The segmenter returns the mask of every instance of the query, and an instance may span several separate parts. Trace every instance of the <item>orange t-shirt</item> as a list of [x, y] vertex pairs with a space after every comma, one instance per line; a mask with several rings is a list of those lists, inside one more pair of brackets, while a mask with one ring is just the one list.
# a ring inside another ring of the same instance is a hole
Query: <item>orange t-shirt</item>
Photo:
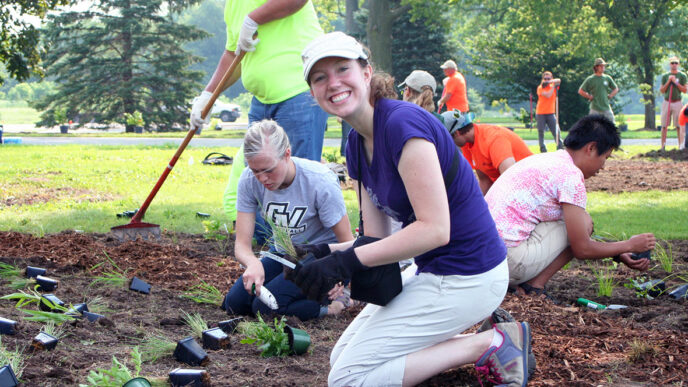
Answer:
[[554, 88], [551, 83], [547, 87], [543, 88], [541, 84], [537, 89], [537, 93], [538, 99], [536, 109], [536, 114], [555, 114], [555, 106], [556, 92], [555, 90], [549, 98], [548, 98], [543, 95], [543, 92], [548, 92]]
[[686, 108], [687, 106], [688, 108], [688, 104], [686, 104], [681, 110], [679, 113], [679, 126], [683, 126], [687, 124], [685, 123], [688, 123], [688, 118], [684, 115]]
[[500, 175], [498, 167], [505, 159], [513, 156], [516, 162], [532, 155], [525, 142], [516, 134], [507, 128], [495, 125], [479, 124], [474, 124], [473, 128], [474, 134], [474, 142], [465, 144], [462, 148], [463, 154], [474, 169], [479, 170], [489, 177], [494, 182]]
[[457, 71], [455, 74], [448, 78], [448, 80], [443, 91], [443, 95], [450, 92], [452, 95], [450, 99], [446, 101], [447, 112], [456, 109], [462, 112], [467, 112], [469, 108], [467, 97], [466, 83], [462, 74]]

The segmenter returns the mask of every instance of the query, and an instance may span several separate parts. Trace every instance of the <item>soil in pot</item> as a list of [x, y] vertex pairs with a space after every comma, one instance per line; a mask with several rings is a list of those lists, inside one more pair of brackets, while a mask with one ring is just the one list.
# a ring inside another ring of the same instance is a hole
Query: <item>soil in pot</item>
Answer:
[[58, 342], [58, 338], [44, 332], [40, 332], [33, 340], [31, 344], [31, 348], [35, 351], [45, 350], [49, 351], [55, 348]]
[[169, 379], [172, 387], [190, 386], [197, 387], [209, 387], [211, 386], [209, 373], [205, 370], [189, 369], [177, 368], [169, 373]]
[[221, 328], [217, 327], [206, 330], [202, 332], [202, 340], [204, 348], [214, 350], [227, 349], [231, 347], [231, 343], [229, 337]]

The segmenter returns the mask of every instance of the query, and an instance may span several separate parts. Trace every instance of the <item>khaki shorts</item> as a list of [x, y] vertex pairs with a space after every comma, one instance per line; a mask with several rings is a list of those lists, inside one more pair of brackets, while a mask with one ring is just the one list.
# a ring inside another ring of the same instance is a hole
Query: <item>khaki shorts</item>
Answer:
[[530, 237], [519, 245], [515, 247], [508, 248], [507, 257], [509, 269], [509, 283], [511, 287], [526, 282], [535, 277], [554, 261], [554, 260], [569, 244], [565, 222], [561, 220], [559, 221], [539, 223], [531, 233]]
[[[678, 122], [680, 110], [682, 109], [683, 105], [681, 101], [669, 102], [665, 100], [661, 106], [660, 118], [662, 127], [669, 127], [672, 120], [675, 128], [680, 126]], [[670, 108], [671, 113], [668, 113]]]

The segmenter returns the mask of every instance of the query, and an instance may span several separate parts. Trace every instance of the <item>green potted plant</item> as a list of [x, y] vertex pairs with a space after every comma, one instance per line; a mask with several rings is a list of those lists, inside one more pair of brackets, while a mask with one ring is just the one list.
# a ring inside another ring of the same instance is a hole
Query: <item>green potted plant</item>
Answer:
[[132, 113], [123, 113], [127, 124], [133, 126], [135, 133], [143, 133], [143, 127], [145, 123], [141, 112], [137, 110]]
[[622, 113], [617, 115], [616, 120], [618, 124], [620, 131], [624, 132], [628, 130], [628, 127], [626, 118], [624, 114]]
[[67, 113], [66, 109], [62, 108], [56, 108], [53, 114], [53, 117], [56, 122], [59, 125], [60, 131], [63, 135], [64, 134], [68, 133], [69, 126], [67, 124]]
[[524, 124], [525, 128], [530, 129], [531, 125], [530, 118], [528, 113], [524, 108], [520, 108], [520, 109], [519, 113], [513, 113], [514, 118], [515, 118], [520, 122]]

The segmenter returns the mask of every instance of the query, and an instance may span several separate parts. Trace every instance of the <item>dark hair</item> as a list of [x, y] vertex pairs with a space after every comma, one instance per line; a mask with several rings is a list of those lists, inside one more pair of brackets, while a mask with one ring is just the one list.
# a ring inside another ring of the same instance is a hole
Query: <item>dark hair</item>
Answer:
[[566, 148], [573, 150], [577, 150], [582, 148], [587, 144], [595, 141], [598, 155], [605, 153], [610, 149], [618, 149], [621, 141], [618, 129], [612, 121], [602, 115], [594, 114], [582, 118], [573, 125], [569, 131], [568, 135], [564, 141]]
[[458, 132], [462, 135], [464, 135], [473, 129], [474, 124], [472, 122], [470, 123], [459, 129], [458, 128]]
[[[371, 106], [375, 106], [376, 101], [382, 98], [393, 99], [397, 99], [398, 95], [395, 86], [394, 78], [389, 74], [382, 72], [374, 72], [370, 84], [370, 101]], [[365, 67], [369, 65], [373, 66], [365, 59], [357, 59], [358, 62], [361, 67]]]

